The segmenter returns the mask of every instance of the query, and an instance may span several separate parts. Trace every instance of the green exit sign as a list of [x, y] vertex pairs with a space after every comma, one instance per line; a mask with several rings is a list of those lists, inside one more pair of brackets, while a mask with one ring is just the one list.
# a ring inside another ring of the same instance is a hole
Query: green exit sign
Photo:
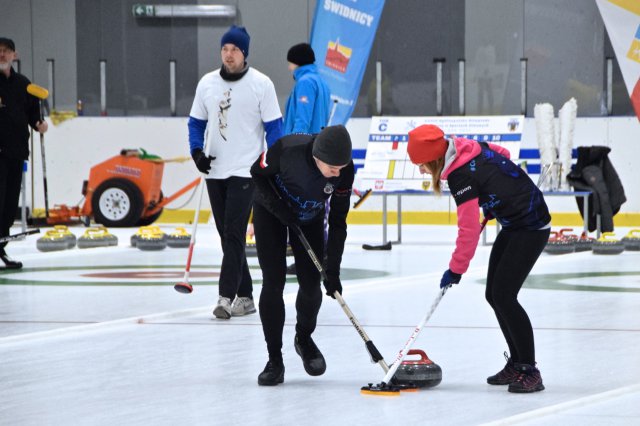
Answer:
[[236, 17], [236, 7], [232, 5], [179, 5], [163, 4], [157, 5], [135, 4], [131, 7], [134, 18], [224, 18], [224, 19]]
[[132, 12], [134, 17], [151, 17], [155, 16], [155, 7], [152, 5], [138, 4], [136, 4], [132, 6]]

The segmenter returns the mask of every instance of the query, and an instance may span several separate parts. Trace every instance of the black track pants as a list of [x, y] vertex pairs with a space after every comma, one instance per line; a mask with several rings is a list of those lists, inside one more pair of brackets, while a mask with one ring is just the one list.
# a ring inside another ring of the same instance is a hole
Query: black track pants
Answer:
[[493, 309], [502, 332], [506, 340], [512, 360], [519, 363], [534, 365], [535, 361], [535, 351], [533, 331], [529, 317], [516, 298], [523, 284], [547, 243], [551, 230], [547, 230], [529, 231], [520, 230], [512, 231], [502, 230], [496, 238], [491, 252], [487, 276], [486, 299]]
[[[254, 226], [258, 258], [263, 277], [262, 289], [259, 302], [259, 312], [270, 359], [282, 359], [282, 337], [285, 320], [285, 307], [283, 299], [283, 293], [286, 277], [286, 255], [288, 228], [260, 204], [254, 203]], [[293, 230], [290, 230], [290, 242], [295, 260], [297, 278], [299, 285], [296, 301], [296, 333], [309, 336], [315, 331], [318, 313], [322, 302], [322, 293], [320, 285], [320, 274]], [[318, 258], [322, 259], [324, 239], [323, 221], [321, 219], [300, 227]]]
[[219, 295], [233, 300], [235, 296], [252, 298], [252, 281], [246, 258], [245, 248], [246, 244], [246, 232], [253, 199], [254, 185], [251, 178], [231, 177], [226, 179], [206, 179], [208, 193], [216, 227], [221, 240], [223, 255], [219, 281]]
[[[24, 161], [20, 159], [11, 159], [0, 156], [0, 237], [8, 236], [12, 225], [15, 219], [19, 202], [19, 198], [21, 186], [23, 165]], [[6, 247], [7, 242], [0, 243], [0, 248]]]

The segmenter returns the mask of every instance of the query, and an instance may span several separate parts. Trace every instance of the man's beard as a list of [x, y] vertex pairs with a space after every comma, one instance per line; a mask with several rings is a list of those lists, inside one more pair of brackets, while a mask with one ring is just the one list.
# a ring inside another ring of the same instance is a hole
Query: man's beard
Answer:
[[0, 69], [1, 71], [5, 71], [7, 70], [11, 67], [11, 63], [9, 62], [0, 62]]

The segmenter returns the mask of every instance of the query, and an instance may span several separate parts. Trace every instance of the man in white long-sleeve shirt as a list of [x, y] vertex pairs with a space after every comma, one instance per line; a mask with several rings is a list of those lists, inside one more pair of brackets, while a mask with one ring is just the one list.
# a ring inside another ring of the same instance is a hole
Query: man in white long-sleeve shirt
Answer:
[[[282, 136], [282, 117], [273, 83], [268, 77], [247, 64], [250, 37], [245, 28], [233, 25], [221, 38], [221, 67], [203, 76], [198, 85], [189, 118], [189, 136], [190, 152], [198, 170], [205, 174], [208, 193], [217, 230], [221, 239], [223, 254], [219, 283], [219, 299], [213, 311], [215, 317], [224, 319], [256, 312], [252, 291], [252, 282], [245, 254], [245, 234], [253, 198], [254, 187], [249, 170], [252, 164], [264, 149], [265, 136], [269, 145]], [[208, 143], [205, 150], [205, 129]]]

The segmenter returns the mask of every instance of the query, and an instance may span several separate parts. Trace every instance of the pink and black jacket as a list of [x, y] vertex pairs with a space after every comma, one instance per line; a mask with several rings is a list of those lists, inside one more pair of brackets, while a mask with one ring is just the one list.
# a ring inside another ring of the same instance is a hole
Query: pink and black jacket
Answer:
[[449, 139], [449, 145], [445, 155], [445, 165], [440, 179], [448, 182], [449, 189], [456, 203], [458, 220], [458, 235], [456, 241], [456, 246], [449, 264], [451, 271], [460, 274], [465, 273], [474, 254], [480, 237], [479, 208], [483, 209], [485, 216], [493, 217], [501, 224], [503, 233], [512, 230], [538, 230], [550, 227], [551, 217], [541, 192], [525, 172], [510, 160], [510, 154], [506, 149], [497, 145], [461, 138]]

